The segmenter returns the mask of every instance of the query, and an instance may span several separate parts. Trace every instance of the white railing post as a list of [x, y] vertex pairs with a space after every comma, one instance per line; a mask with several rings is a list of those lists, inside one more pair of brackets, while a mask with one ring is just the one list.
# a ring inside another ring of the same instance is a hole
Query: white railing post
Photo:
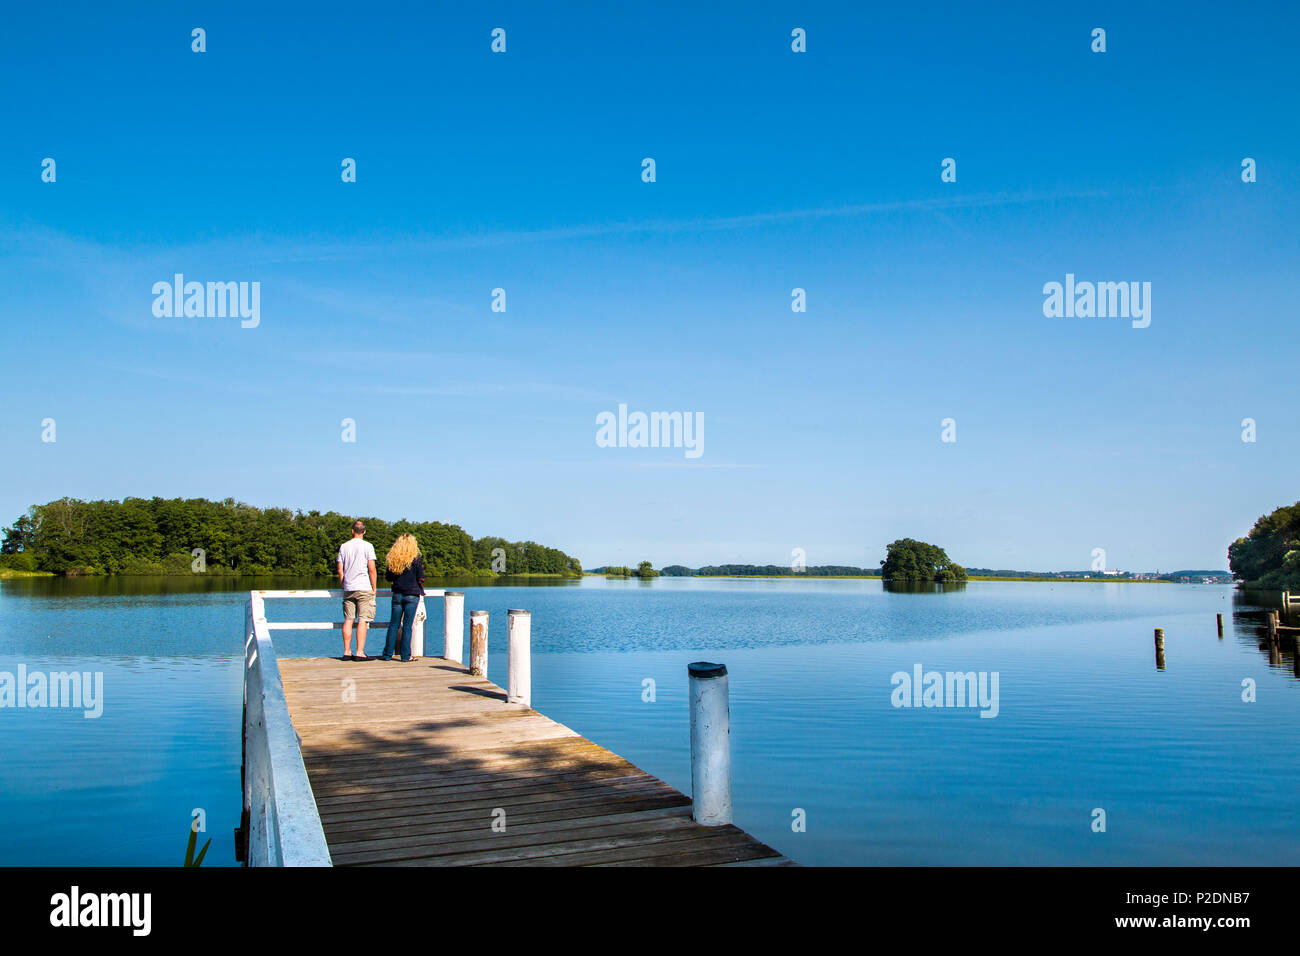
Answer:
[[703, 826], [717, 826], [732, 823], [729, 723], [728, 677], [725, 665], [705, 662], [688, 664], [690, 711], [690, 732], [693, 818]]
[[476, 676], [486, 676], [488, 659], [488, 612], [484, 610], [477, 610], [470, 613], [471, 636], [470, 641], [470, 674]]
[[529, 610], [511, 609], [508, 612], [508, 664], [507, 701], [511, 703], [520, 703], [527, 707], [531, 705], [531, 672], [530, 649], [531, 616]]
[[444, 658], [459, 664], [463, 659], [464, 615], [464, 592], [444, 591]]

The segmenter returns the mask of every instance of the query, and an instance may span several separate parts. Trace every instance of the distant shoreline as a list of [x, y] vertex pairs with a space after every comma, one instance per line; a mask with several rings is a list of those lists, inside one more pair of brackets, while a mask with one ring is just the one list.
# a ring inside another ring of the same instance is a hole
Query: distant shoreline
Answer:
[[[965, 581], [1056, 583], [1123, 583], [1142, 584], [1181, 583], [1165, 578], [1073, 577], [1033, 576], [985, 576], [969, 575]], [[798, 580], [802, 579], [831, 580], [868, 580], [885, 581], [880, 575], [823, 575], [799, 573], [781, 574], [726, 574], [656, 575], [656, 578], [671, 580], [678, 579], [729, 579]], [[590, 577], [627, 580], [637, 579], [637, 575], [612, 575], [601, 572], [585, 571], [583, 577]], [[922, 581], [906, 583], [940, 583], [957, 584], [966, 582], [932, 582]]]
[[[971, 576], [967, 577], [966, 581], [1047, 582], [1074, 583], [1124, 583], [1143, 584], [1178, 583], [1162, 579], [1109, 578], [1104, 577], [1090, 578], [1024, 577], [1000, 576]], [[755, 575], [711, 575], [667, 576], [669, 577], [722, 578], [746, 579], [751, 578], [759, 578], [773, 580], [785, 579], [852, 580], [886, 580], [877, 575], [819, 575], [803, 574]], [[958, 584], [966, 582], [930, 582], [922, 581], [906, 583], [939, 583]], [[606, 575], [594, 575], [602, 577]]]

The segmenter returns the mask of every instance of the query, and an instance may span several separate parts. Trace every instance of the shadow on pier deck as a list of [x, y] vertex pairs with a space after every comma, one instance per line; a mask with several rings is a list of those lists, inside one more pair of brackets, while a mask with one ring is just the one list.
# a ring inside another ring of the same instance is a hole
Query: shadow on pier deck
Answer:
[[507, 703], [503, 689], [442, 658], [425, 658], [411, 663], [325, 659], [280, 659], [284, 692], [334, 865], [498, 866], [622, 866], [793, 865], [787, 858], [734, 826], [702, 827], [691, 818], [691, 799], [615, 754], [524, 705]]

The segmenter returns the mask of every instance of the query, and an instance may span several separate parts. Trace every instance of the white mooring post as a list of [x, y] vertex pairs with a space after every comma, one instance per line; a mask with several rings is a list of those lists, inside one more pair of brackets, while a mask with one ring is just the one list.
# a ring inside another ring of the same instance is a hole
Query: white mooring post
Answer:
[[423, 658], [424, 636], [424, 626], [426, 618], [422, 598], [414, 617], [412, 627], [412, 634], [410, 647], [412, 659]]
[[508, 612], [508, 666], [507, 699], [509, 703], [520, 703], [527, 707], [531, 705], [531, 673], [530, 650], [531, 615], [529, 610], [511, 609]]
[[725, 665], [705, 662], [688, 664], [690, 711], [690, 730], [693, 818], [703, 826], [717, 826], [732, 823], [728, 674]]
[[444, 591], [444, 658], [460, 664], [463, 658], [464, 615], [464, 592]]
[[486, 676], [487, 666], [488, 611], [484, 610], [475, 610], [470, 613], [471, 636], [470, 641], [470, 674], [476, 676]]

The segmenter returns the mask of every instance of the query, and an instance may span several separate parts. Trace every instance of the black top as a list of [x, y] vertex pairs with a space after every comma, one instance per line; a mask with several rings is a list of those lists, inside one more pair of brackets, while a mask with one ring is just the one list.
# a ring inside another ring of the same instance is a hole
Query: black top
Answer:
[[394, 593], [412, 595], [423, 595], [424, 572], [422, 559], [418, 554], [411, 564], [400, 574], [395, 574], [390, 570], [385, 570], [386, 578], [391, 584], [391, 589]]
[[725, 665], [711, 662], [693, 662], [688, 665], [688, 673], [690, 677], [702, 679], [712, 679], [727, 676], [727, 670]]

